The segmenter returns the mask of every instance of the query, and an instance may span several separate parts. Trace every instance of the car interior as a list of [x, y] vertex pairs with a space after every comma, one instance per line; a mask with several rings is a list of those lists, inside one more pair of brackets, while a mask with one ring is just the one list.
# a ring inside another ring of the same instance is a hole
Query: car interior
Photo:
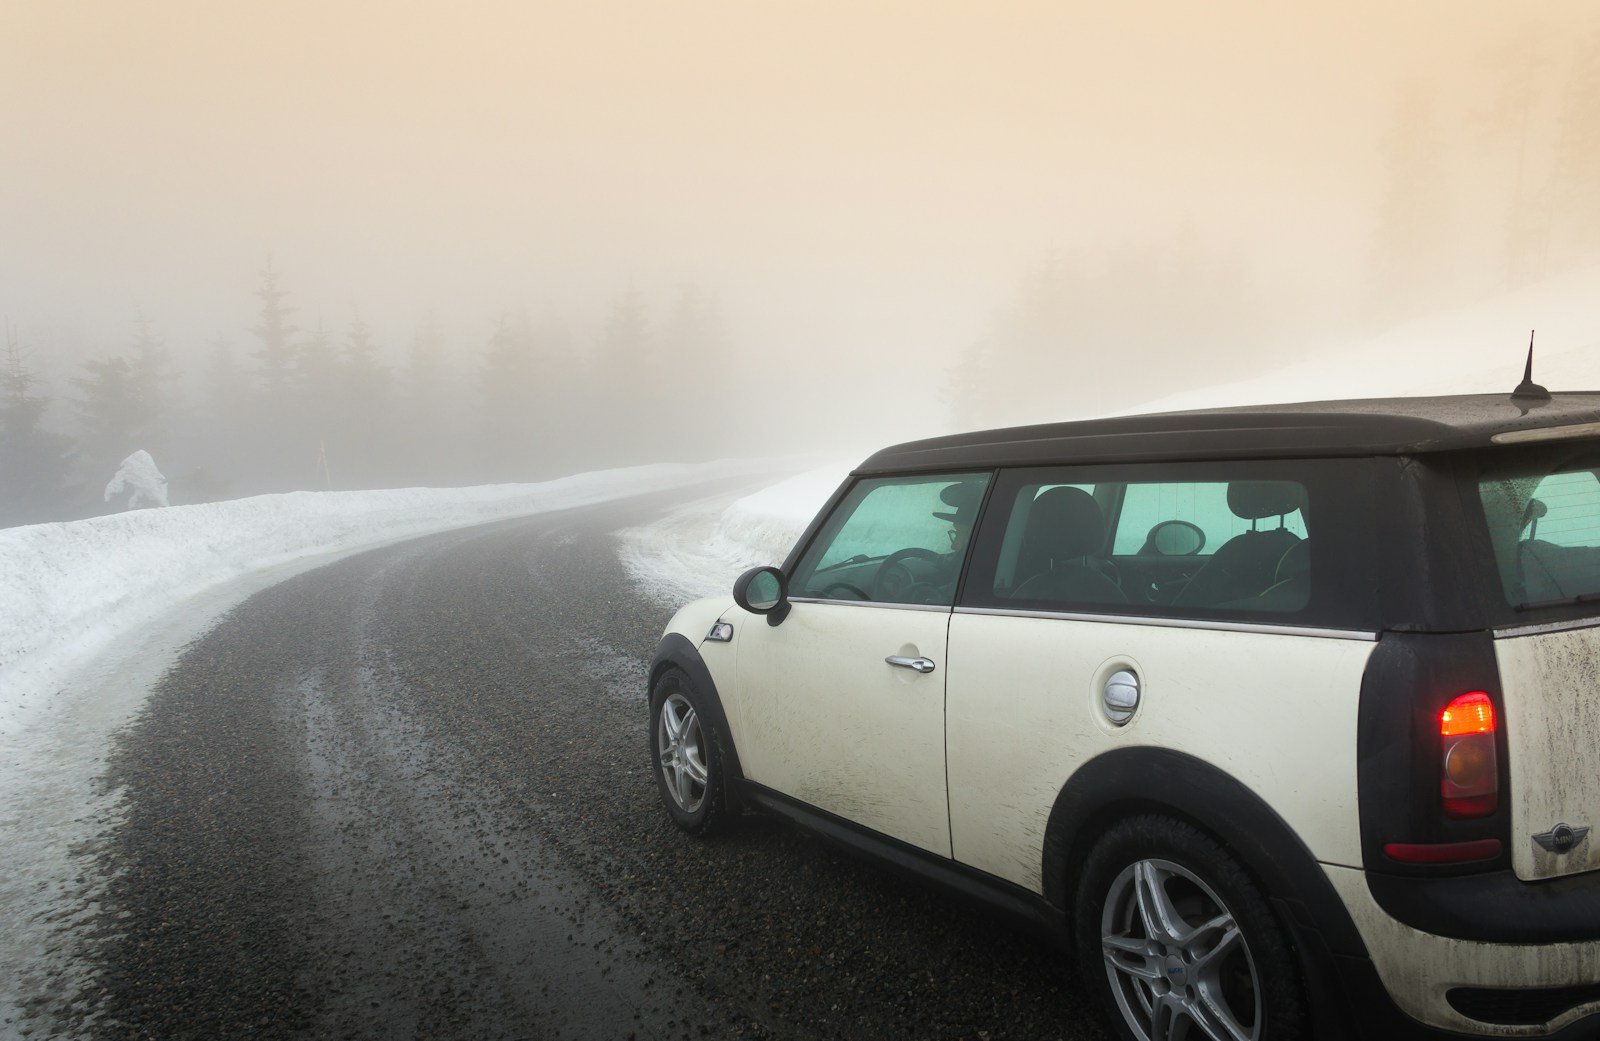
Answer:
[[[1243, 480], [1230, 482], [1058, 484], [1025, 485], [1016, 492], [1005, 521], [993, 583], [993, 600], [1038, 610], [1123, 605], [1277, 613], [1298, 611], [1308, 604], [1312, 588], [1307, 494], [1304, 485], [1290, 481]], [[939, 503], [974, 498], [958, 492], [968, 483], [945, 481], [920, 494], [926, 502], [912, 506], [910, 486], [897, 487], [902, 510], [916, 515], [875, 522], [880, 533], [874, 546], [850, 531], [870, 527], [856, 518], [873, 510], [871, 493], [826, 546], [814, 547], [822, 566], [799, 566], [793, 595], [831, 600], [918, 604], [952, 604], [967, 536], [955, 513]]]
[[1058, 604], [1170, 604], [1177, 607], [1277, 612], [1300, 610], [1310, 599], [1310, 551], [1307, 535], [1307, 497], [1303, 485], [1286, 481], [1237, 481], [1164, 485], [1032, 486], [1019, 491], [1001, 550], [993, 591], [996, 599], [1039, 606]]

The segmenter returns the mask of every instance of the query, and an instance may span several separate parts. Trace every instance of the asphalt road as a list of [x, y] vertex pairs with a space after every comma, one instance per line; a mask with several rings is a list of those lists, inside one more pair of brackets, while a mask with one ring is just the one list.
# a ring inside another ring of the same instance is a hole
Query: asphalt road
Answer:
[[712, 843], [682, 836], [660, 807], [646, 752], [645, 666], [670, 611], [637, 591], [617, 561], [612, 532], [657, 517], [686, 494], [642, 498], [433, 536], [351, 557], [256, 594], [184, 653], [115, 752], [108, 778], [123, 789], [126, 817], [103, 841], [104, 900], [83, 952], [93, 968], [65, 1031], [104, 1038], [917, 1038], [1103, 1038], [1087, 989], [1064, 955], [979, 908], [842, 853], [785, 824], [754, 818]]

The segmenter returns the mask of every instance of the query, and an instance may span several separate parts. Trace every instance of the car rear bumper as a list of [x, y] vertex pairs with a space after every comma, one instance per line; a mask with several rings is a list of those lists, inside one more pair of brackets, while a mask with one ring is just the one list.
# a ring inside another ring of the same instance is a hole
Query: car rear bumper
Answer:
[[1508, 1037], [1600, 1037], [1600, 933], [1579, 940], [1566, 924], [1542, 943], [1527, 935], [1522, 942], [1485, 942], [1427, 933], [1390, 915], [1373, 896], [1365, 873], [1359, 869], [1322, 865], [1358, 930], [1385, 991], [1401, 1012], [1419, 1024], [1444, 1034]]

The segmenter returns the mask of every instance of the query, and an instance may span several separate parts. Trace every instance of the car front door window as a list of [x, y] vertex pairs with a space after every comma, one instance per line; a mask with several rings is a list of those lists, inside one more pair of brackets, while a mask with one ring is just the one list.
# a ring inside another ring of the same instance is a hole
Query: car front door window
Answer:
[[988, 473], [864, 479], [854, 486], [797, 565], [789, 583], [792, 598], [942, 606], [951, 606], [973, 526], [989, 480]]

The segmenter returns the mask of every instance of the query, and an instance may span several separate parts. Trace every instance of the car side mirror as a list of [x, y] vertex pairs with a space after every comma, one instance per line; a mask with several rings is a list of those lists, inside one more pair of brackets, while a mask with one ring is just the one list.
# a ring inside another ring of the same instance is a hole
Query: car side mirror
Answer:
[[787, 579], [779, 568], [769, 566], [761, 566], [749, 570], [740, 575], [733, 586], [733, 599], [741, 609], [756, 614], [766, 615], [769, 626], [775, 626], [781, 623], [789, 611], [791, 606], [788, 600]]

